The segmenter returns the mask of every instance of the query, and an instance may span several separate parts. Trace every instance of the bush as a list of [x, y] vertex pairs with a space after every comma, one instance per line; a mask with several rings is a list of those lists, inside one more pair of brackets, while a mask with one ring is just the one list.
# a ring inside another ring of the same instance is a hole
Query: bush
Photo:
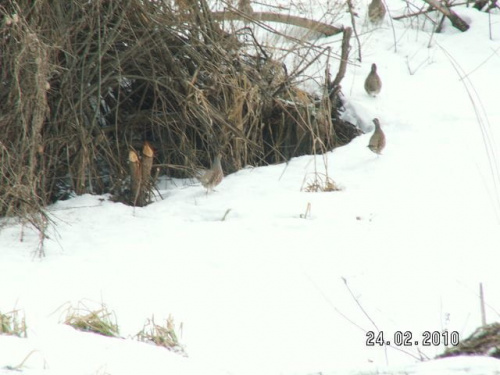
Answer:
[[[252, 38], [248, 27], [228, 34], [213, 17], [205, 0], [182, 2], [182, 8], [169, 7], [168, 2], [132, 0], [118, 1], [56, 1], [6, 0], [0, 6], [0, 49], [2, 53], [0, 95], [0, 216], [30, 217], [35, 226], [43, 229], [46, 218], [37, 216], [46, 204], [75, 194], [90, 193], [111, 193], [120, 200], [129, 201], [127, 160], [130, 150], [139, 150], [146, 140], [155, 152], [153, 168], [168, 167], [167, 173], [177, 177], [191, 176], [197, 166], [210, 164], [213, 154], [221, 151], [226, 174], [248, 165], [260, 165], [285, 161], [295, 156], [326, 151], [339, 143], [346, 143], [359, 133], [348, 126], [341, 132], [337, 109], [342, 103], [337, 97], [316, 98], [296, 88], [293, 77], [288, 76], [286, 68]], [[241, 39], [253, 40], [247, 49], [253, 53], [243, 53]]]

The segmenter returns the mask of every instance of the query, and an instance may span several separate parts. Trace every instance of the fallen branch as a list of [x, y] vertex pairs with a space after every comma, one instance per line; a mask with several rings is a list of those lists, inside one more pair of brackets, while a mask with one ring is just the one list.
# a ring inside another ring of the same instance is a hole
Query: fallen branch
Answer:
[[439, 11], [451, 21], [452, 25], [458, 29], [463, 32], [468, 30], [469, 29], [469, 25], [458, 16], [454, 11], [443, 5], [438, 1], [436, 0], [424, 0], [425, 2]]
[[289, 15], [269, 12], [253, 12], [251, 17], [241, 12], [232, 11], [228, 10], [229, 11], [217, 12], [212, 13], [215, 20], [245, 20], [252, 19], [261, 21], [282, 23], [305, 28], [324, 34], [326, 36], [330, 36], [338, 34], [342, 32], [342, 29], [328, 24], [298, 16]]
[[[418, 12], [406, 14], [398, 16], [392, 17], [393, 20], [399, 20], [407, 18], [415, 17], [420, 15], [424, 15], [428, 13], [436, 11], [436, 10], [433, 6], [429, 6], [427, 9], [418, 11]], [[467, 4], [467, 2], [462, 2], [460, 3], [454, 3], [449, 5], [450, 8], [453, 7]]]

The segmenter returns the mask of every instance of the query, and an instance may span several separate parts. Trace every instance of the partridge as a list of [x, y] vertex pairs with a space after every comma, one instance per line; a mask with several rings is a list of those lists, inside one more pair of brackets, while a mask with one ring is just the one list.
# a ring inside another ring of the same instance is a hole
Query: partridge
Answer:
[[370, 21], [375, 24], [379, 24], [382, 23], [386, 13], [386, 9], [382, 1], [383, 0], [371, 0], [373, 1], [369, 4], [368, 11], [368, 16]]
[[217, 154], [214, 159], [211, 168], [207, 170], [200, 170], [196, 172], [196, 177], [207, 190], [207, 192], [213, 190], [215, 186], [217, 186], [223, 180], [224, 176], [221, 164], [221, 155]]
[[238, 10], [247, 16], [251, 16], [253, 13], [253, 8], [252, 8], [250, 0], [239, 0], [238, 5]]
[[386, 140], [385, 135], [381, 128], [378, 118], [374, 118], [373, 121], [375, 125], [375, 130], [373, 134], [370, 139], [368, 147], [372, 151], [377, 154], [380, 155], [386, 144]]
[[365, 81], [364, 87], [367, 93], [372, 96], [375, 96], [379, 94], [381, 90], [382, 84], [381, 80], [377, 73], [377, 67], [375, 63], [373, 63], [371, 67], [371, 70]]

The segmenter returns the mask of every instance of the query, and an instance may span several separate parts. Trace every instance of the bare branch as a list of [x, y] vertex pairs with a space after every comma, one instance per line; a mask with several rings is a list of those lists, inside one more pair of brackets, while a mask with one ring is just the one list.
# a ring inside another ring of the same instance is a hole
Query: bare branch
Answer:
[[425, 2], [433, 7], [439, 11], [451, 21], [452, 25], [458, 29], [463, 32], [469, 30], [469, 25], [457, 15], [454, 11], [450, 9], [446, 6], [441, 4], [438, 0], [424, 0]]
[[342, 32], [342, 29], [328, 24], [302, 17], [295, 16], [287, 14], [282, 14], [270, 12], [253, 12], [252, 16], [249, 16], [241, 12], [237, 12], [228, 10], [224, 12], [213, 12], [213, 16], [215, 20], [244, 20], [253, 19], [261, 21], [283, 23], [295, 26], [297, 26], [313, 30], [326, 36], [330, 36], [338, 34]]

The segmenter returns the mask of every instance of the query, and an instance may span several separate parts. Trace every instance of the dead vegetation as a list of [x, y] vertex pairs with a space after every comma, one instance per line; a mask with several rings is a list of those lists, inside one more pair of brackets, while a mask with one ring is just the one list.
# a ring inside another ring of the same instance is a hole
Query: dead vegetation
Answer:
[[170, 315], [163, 326], [155, 323], [154, 318], [148, 319], [144, 325], [143, 329], [134, 336], [139, 341], [154, 344], [154, 345], [164, 347], [169, 350], [187, 357], [187, 354], [183, 345], [180, 344], [178, 331], [182, 332], [182, 324], [176, 329], [173, 318]]
[[461, 340], [457, 346], [448, 347], [443, 354], [439, 355], [438, 358], [451, 357], [453, 356], [466, 355], [490, 356], [496, 358], [500, 358], [500, 323], [492, 323], [492, 324], [481, 326], [467, 338], [463, 340]]
[[306, 179], [304, 180], [304, 184], [301, 190], [307, 192], [327, 192], [340, 191], [341, 189], [335, 182], [335, 181], [326, 174], [322, 173], [312, 173], [312, 176], [306, 176]]
[[115, 337], [119, 337], [119, 330], [114, 312], [108, 310], [107, 306], [103, 303], [97, 308], [92, 308], [87, 305], [87, 303], [80, 301], [76, 307], [70, 306], [66, 308], [63, 323], [83, 332], [90, 332], [99, 334], [104, 336]]
[[[60, 321], [64, 324], [68, 325], [79, 331], [95, 333], [104, 336], [120, 338], [116, 315], [103, 302], [99, 303], [87, 300], [82, 300], [77, 303], [76, 307], [69, 303], [65, 304]], [[142, 329], [132, 338], [139, 341], [163, 347], [167, 349], [183, 356], [187, 356], [185, 348], [180, 342], [179, 338], [182, 334], [183, 324], [175, 325], [173, 317], [169, 316], [164, 325], [156, 324], [154, 317], [147, 319]], [[26, 335], [26, 330], [23, 318], [21, 326], [17, 317], [17, 311], [12, 319], [12, 313], [6, 314], [0, 314], [0, 329], [4, 326], [3, 322], [8, 322], [5, 333], [10, 334], [12, 324], [15, 323], [16, 327], [24, 327], [24, 335]], [[14, 332], [22, 331], [18, 328]]]
[[[315, 97], [297, 88], [294, 76], [289, 76], [286, 67], [262, 48], [245, 27], [228, 34], [213, 16], [204, 0], [176, 2], [129, 0], [116, 2], [103, 0], [85, 1], [34, 2], [26, 0], [7, 0], [0, 5], [0, 114], [0, 216], [23, 217], [44, 233], [48, 219], [43, 209], [47, 204], [74, 194], [90, 193], [95, 194], [110, 193], [118, 200], [137, 205], [147, 204], [152, 188], [151, 175], [142, 174], [146, 169], [178, 177], [190, 176], [199, 165], [209, 165], [213, 153], [221, 151], [226, 174], [248, 165], [261, 165], [282, 162], [299, 155], [324, 152], [348, 141], [360, 133], [355, 127], [338, 119], [340, 82], [326, 84], [324, 97]], [[136, 182], [131, 181], [129, 159], [131, 150], [141, 150], [147, 141], [155, 157], [142, 158]], [[241, 49], [244, 38], [249, 48]]]
[[0, 313], [0, 335], [8, 335], [22, 337], [27, 338], [27, 330], [25, 318], [26, 317], [22, 316], [19, 310], [13, 310], [6, 313]]

